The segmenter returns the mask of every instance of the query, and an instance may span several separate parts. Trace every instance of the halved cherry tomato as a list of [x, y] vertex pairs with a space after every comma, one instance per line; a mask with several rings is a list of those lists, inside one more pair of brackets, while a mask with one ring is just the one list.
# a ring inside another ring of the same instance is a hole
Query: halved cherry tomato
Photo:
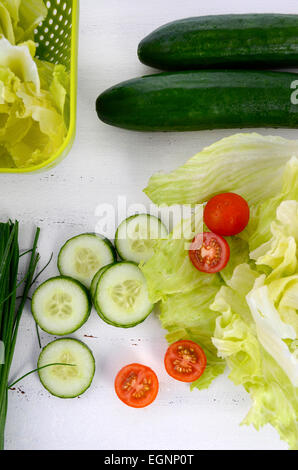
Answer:
[[195, 268], [202, 272], [209, 273], [215, 273], [221, 271], [228, 263], [230, 256], [230, 248], [226, 240], [219, 235], [212, 232], [204, 232], [206, 233], [201, 233], [196, 236], [190, 246], [189, 251], [189, 257]]
[[141, 364], [134, 363], [126, 366], [121, 369], [117, 375], [115, 381], [115, 390], [118, 397], [122, 401], [127, 405], [136, 408], [142, 408], [151, 404], [155, 399], [157, 395], [159, 387], [158, 379], [154, 371], [148, 367]]
[[204, 372], [207, 362], [206, 356], [202, 348], [195, 342], [188, 340], [181, 340], [170, 345], [166, 353], [164, 363], [165, 361], [165, 367], [169, 375], [175, 379], [184, 382], [192, 382], [198, 379]]
[[250, 212], [247, 202], [240, 195], [233, 193], [224, 193], [213, 197], [207, 204], [204, 211], [204, 221], [210, 231], [223, 236], [231, 236], [242, 232], [247, 225], [249, 220]]

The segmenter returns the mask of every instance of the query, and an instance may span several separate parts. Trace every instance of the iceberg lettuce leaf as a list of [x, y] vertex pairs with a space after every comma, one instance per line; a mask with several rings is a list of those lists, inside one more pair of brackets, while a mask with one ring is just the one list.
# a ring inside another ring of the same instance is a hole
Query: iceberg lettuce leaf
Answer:
[[19, 22], [24, 32], [19, 38], [17, 37], [17, 41], [23, 41], [29, 39], [33, 39], [34, 29], [47, 17], [48, 11], [43, 1], [41, 0], [22, 0], [20, 4], [19, 11]]
[[[269, 423], [276, 428], [282, 439], [286, 440], [292, 449], [298, 448], [298, 389], [293, 384], [281, 366], [275, 359], [264, 347], [265, 343], [260, 336], [260, 326], [255, 320], [255, 310], [250, 309], [245, 297], [251, 299], [252, 292], [260, 287], [264, 281], [265, 275], [261, 276], [247, 265], [237, 266], [228, 285], [221, 288], [210, 308], [218, 313], [213, 340], [220, 356], [225, 359], [230, 370], [230, 378], [237, 385], [242, 385], [251, 396], [253, 404], [251, 409], [243, 423], [252, 424], [258, 429], [262, 426]], [[266, 327], [261, 330], [268, 335], [272, 334], [272, 322], [267, 322]], [[273, 304], [268, 308], [267, 315], [273, 312], [278, 316], [277, 323], [282, 322]], [[262, 302], [266, 302], [266, 298], [261, 294], [263, 315], [265, 313]], [[284, 331], [290, 332], [290, 326], [284, 324]], [[292, 338], [295, 330], [291, 329]], [[260, 315], [260, 321], [265, 319]], [[283, 343], [281, 349], [287, 346]]]
[[0, 36], [2, 35], [9, 40], [11, 44], [15, 45], [15, 37], [14, 32], [13, 25], [10, 13], [9, 11], [4, 4], [0, 1]]
[[[185, 338], [191, 339], [201, 345], [206, 353], [209, 367], [197, 383], [191, 385], [201, 389], [206, 387], [223, 371], [225, 362], [230, 370], [229, 378], [237, 385], [242, 385], [252, 398], [252, 407], [242, 424], [251, 424], [257, 429], [267, 424], [273, 425], [291, 449], [298, 449], [298, 267], [298, 142], [255, 134], [239, 134], [223, 140], [205, 149], [179, 169], [167, 175], [154, 175], [145, 191], [154, 202], [171, 204], [202, 203], [219, 192], [233, 191], [245, 197], [249, 201], [251, 216], [247, 228], [236, 237], [227, 238], [232, 253], [227, 267], [217, 275], [211, 277], [192, 270], [185, 248], [191, 238], [169, 236], [168, 240], [157, 243], [154, 257], [143, 267], [154, 301], [160, 301], [160, 321], [169, 332], [167, 337], [170, 342]], [[199, 233], [203, 228], [196, 227]]]
[[187, 292], [199, 287], [204, 288], [213, 284], [214, 280], [217, 275], [201, 273], [194, 267], [189, 258], [188, 253], [190, 244], [195, 234], [202, 231], [203, 223], [203, 206], [197, 206], [193, 216], [188, 219], [184, 220], [174, 228], [173, 232], [165, 239], [160, 239], [156, 241], [154, 248], [155, 253], [150, 260], [145, 263], [141, 268], [146, 278], [151, 301], [155, 303], [161, 300], [165, 300], [167, 296], [171, 294]]
[[[0, 129], [0, 145], [6, 150], [5, 165], [10, 161], [13, 167], [21, 168], [40, 164], [52, 157], [61, 146], [65, 138], [67, 131], [63, 113], [61, 108], [64, 104], [67, 91], [63, 94], [61, 85], [59, 89], [51, 90], [42, 89], [38, 68], [32, 56], [35, 52], [35, 46], [31, 41], [17, 46], [12, 46], [6, 38], [0, 38], [0, 82], [0, 118], [2, 125]], [[59, 76], [63, 74], [60, 70]]]
[[282, 188], [271, 198], [262, 201], [255, 210], [250, 222], [254, 228], [248, 227], [249, 233], [249, 243], [250, 251], [254, 251], [259, 247], [270, 240], [272, 236], [271, 227], [272, 222], [275, 220], [277, 209], [283, 201], [292, 200], [298, 200], [298, 160], [296, 157], [292, 157], [285, 166], [282, 176]]
[[[34, 30], [46, 17], [48, 12], [47, 8], [42, 0], [0, 0], [0, 11], [1, 13], [0, 18], [6, 18], [6, 28], [1, 31], [1, 26], [0, 31], [12, 44], [17, 44], [24, 41], [34, 39]], [[9, 22], [9, 27], [7, 27], [7, 13], [10, 19]], [[4, 12], [3, 7], [6, 11], [6, 15]]]
[[231, 237], [225, 237], [229, 245], [230, 249], [230, 258], [226, 267], [222, 270], [221, 270], [219, 274], [225, 282], [229, 281], [233, 274], [234, 270], [238, 265], [249, 262], [249, 252], [248, 243], [244, 240], [236, 236]]
[[11, 45], [9, 41], [4, 38], [0, 38], [0, 64], [1, 68], [6, 68], [16, 76], [22, 82], [32, 82], [34, 85], [37, 93], [41, 92], [40, 91], [40, 81], [37, 67], [32, 57], [32, 48], [35, 54], [35, 47], [34, 43], [29, 43], [16, 46]]
[[204, 373], [197, 381], [192, 384], [192, 388], [196, 387], [199, 389], [207, 388], [216, 377], [224, 372], [225, 366], [225, 362], [217, 356], [217, 351], [211, 340], [215, 326], [215, 322], [217, 315], [210, 309], [210, 305], [213, 301], [216, 294], [221, 284], [219, 278], [215, 277], [213, 284], [203, 289], [199, 288], [192, 291], [179, 294], [169, 295], [166, 300], [160, 303], [160, 320], [163, 327], [169, 331], [167, 338], [170, 343], [182, 339], [189, 339], [199, 344], [203, 349], [207, 358], [207, 365]]
[[225, 370], [225, 362], [217, 357], [217, 352], [211, 340], [215, 325], [215, 320], [217, 316], [209, 307], [223, 281], [219, 275], [201, 273], [194, 268], [188, 256], [188, 249], [191, 241], [197, 232], [202, 231], [203, 225], [203, 206], [197, 206], [193, 215], [188, 219], [182, 220], [174, 229], [167, 239], [159, 239], [154, 246], [155, 253], [151, 259], [144, 264], [141, 268], [146, 278], [150, 298], [154, 303], [159, 302], [161, 324], [168, 332], [167, 338], [170, 343], [182, 339], [189, 339], [197, 343], [204, 349], [207, 359], [207, 366], [205, 372], [197, 381], [192, 384], [192, 388], [196, 387], [200, 389], [207, 388], [213, 380]]

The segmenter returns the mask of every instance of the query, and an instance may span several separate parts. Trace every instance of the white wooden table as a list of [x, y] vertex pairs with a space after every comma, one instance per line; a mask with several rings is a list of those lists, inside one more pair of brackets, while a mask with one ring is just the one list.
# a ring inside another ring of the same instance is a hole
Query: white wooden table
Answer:
[[[161, 24], [179, 18], [204, 14], [255, 12], [281, 12], [298, 13], [297, 0], [252, 0], [243, 3], [238, 0], [182, 0], [81, 0], [78, 101], [78, 126], [76, 142], [68, 158], [56, 168], [46, 173], [33, 175], [0, 175], [0, 207], [1, 219], [16, 218], [22, 221], [23, 247], [28, 246], [34, 224], [42, 228], [40, 251], [44, 262], [53, 250], [55, 257], [54, 261], [43, 278], [56, 274], [55, 264], [58, 250], [64, 240], [75, 234], [94, 229], [98, 220], [95, 211], [99, 204], [110, 203], [117, 207], [118, 195], [126, 196], [128, 203], [149, 203], [142, 190], [151, 174], [159, 170], [169, 171], [181, 164], [206, 145], [234, 132], [230, 130], [186, 133], [143, 134], [125, 131], [107, 126], [98, 121], [95, 112], [95, 101], [98, 94], [108, 87], [120, 81], [150, 72], [148, 68], [139, 63], [136, 54], [137, 43], [147, 34]], [[6, 433], [6, 448], [11, 449], [273, 449], [286, 449], [274, 430], [268, 426], [258, 433], [254, 429], [238, 426], [250, 407], [250, 398], [240, 387], [236, 387], [223, 375], [207, 390], [190, 392], [187, 385], [171, 380], [164, 371], [162, 359], [166, 348], [166, 342], [157, 318], [153, 315], [141, 325], [129, 330], [117, 329], [104, 324], [93, 311], [89, 321], [74, 337], [84, 340], [93, 351], [96, 359], [97, 369], [92, 388], [79, 399], [63, 400], [51, 396], [42, 387], [36, 375], [28, 378], [13, 392], [9, 392], [9, 409]], [[156, 370], [160, 379], [160, 393], [154, 405], [142, 410], [134, 410], [123, 405], [114, 395], [113, 378], [122, 366], [133, 361], [144, 363]], [[22, 321], [12, 371], [12, 378], [35, 367], [39, 351], [30, 311], [27, 307]], [[258, 130], [265, 134], [277, 134], [290, 138], [297, 138], [297, 130]], [[50, 336], [42, 334], [43, 345], [52, 340]]]

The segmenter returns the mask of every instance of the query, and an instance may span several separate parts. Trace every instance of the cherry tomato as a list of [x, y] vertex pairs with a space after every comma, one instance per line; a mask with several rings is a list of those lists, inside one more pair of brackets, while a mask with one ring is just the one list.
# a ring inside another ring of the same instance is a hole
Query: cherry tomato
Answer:
[[231, 236], [240, 233], [248, 224], [250, 213], [249, 207], [246, 201], [240, 195], [233, 193], [224, 193], [213, 197], [207, 204], [204, 211], [204, 221], [210, 231], [223, 236]]
[[127, 405], [136, 408], [142, 408], [151, 404], [155, 399], [157, 395], [159, 387], [158, 379], [154, 371], [148, 367], [141, 364], [131, 364], [122, 368], [117, 375], [115, 381], [115, 390], [118, 397], [122, 401]]
[[206, 355], [200, 346], [195, 342], [188, 340], [181, 340], [170, 345], [166, 353], [164, 363], [165, 361], [165, 367], [169, 375], [175, 379], [184, 382], [192, 382], [198, 379], [204, 372], [207, 362]]
[[206, 233], [201, 233], [196, 236], [190, 246], [189, 255], [191, 261], [195, 268], [202, 272], [209, 273], [215, 273], [221, 271], [228, 263], [230, 256], [230, 248], [226, 240], [219, 235], [212, 232], [204, 232]]

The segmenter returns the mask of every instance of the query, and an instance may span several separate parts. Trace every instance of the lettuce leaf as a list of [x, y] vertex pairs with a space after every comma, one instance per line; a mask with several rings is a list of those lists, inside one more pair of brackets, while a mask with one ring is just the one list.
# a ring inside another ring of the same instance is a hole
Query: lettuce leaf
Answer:
[[[259, 292], [254, 290], [256, 284], [260, 283], [259, 274], [247, 265], [240, 265], [235, 269], [232, 279], [218, 293], [210, 309], [218, 313], [213, 340], [220, 356], [225, 359], [231, 372], [229, 376], [236, 385], [243, 385], [246, 390], [250, 394], [253, 401], [252, 407], [242, 424], [252, 424], [257, 429], [268, 423], [276, 428], [282, 439], [288, 442], [291, 449], [298, 449], [298, 389], [293, 384], [283, 369], [272, 355], [263, 347], [265, 343], [260, 340], [260, 327], [255, 321], [245, 297], [247, 295], [251, 307], [252, 292]], [[261, 331], [271, 338], [273, 345], [272, 320]], [[261, 291], [261, 303], [267, 302]], [[260, 315], [260, 321], [265, 319]], [[266, 312], [269, 316], [270, 309]], [[270, 310], [274, 311], [273, 305]], [[286, 329], [291, 329], [285, 325]]]
[[[19, 24], [24, 32], [16, 36], [17, 43], [24, 40], [33, 39], [34, 29], [46, 18], [48, 11], [43, 1], [41, 0], [22, 0], [20, 4], [19, 13]], [[15, 0], [13, 0], [14, 4]]]
[[251, 258], [255, 260], [257, 265], [265, 265], [270, 267], [271, 271], [266, 281], [270, 281], [294, 274], [297, 270], [298, 263], [297, 256], [298, 249], [297, 245], [298, 241], [298, 202], [294, 200], [283, 201], [277, 209], [276, 214], [276, 220], [271, 223], [271, 228], [272, 238], [255, 250], [250, 254]]
[[225, 138], [206, 148], [192, 158], [184, 165], [168, 174], [157, 174], [152, 176], [147, 187], [144, 191], [153, 202], [159, 205], [163, 203], [170, 205], [177, 204], [196, 204], [205, 202], [216, 194], [229, 191], [238, 193], [246, 199], [250, 205], [259, 203], [273, 196], [281, 190], [281, 177], [283, 173], [285, 163], [293, 156], [298, 156], [298, 140], [287, 140], [280, 137], [266, 137], [253, 132], [248, 134], [238, 134]]
[[[2, 33], [13, 45], [29, 39], [34, 40], [34, 29], [46, 18], [48, 11], [43, 1], [41, 0], [0, 0], [0, 13], [4, 7], [10, 18], [10, 34], [9, 34], [3, 30]], [[1, 34], [1, 27], [0, 32]]]
[[[202, 203], [216, 193], [235, 190], [249, 201], [251, 214], [249, 226], [236, 237], [227, 238], [232, 253], [227, 267], [217, 275], [209, 276], [193, 271], [185, 251], [191, 238], [183, 234], [180, 238], [171, 234], [168, 240], [157, 242], [154, 256], [143, 268], [154, 301], [160, 301], [160, 319], [163, 327], [168, 330], [167, 338], [170, 342], [185, 338], [198, 342], [206, 352], [209, 368], [193, 387], [205, 388], [222, 372], [226, 363], [230, 370], [230, 378], [237, 385], [242, 385], [252, 398], [252, 407], [242, 424], [251, 424], [257, 429], [267, 424], [273, 425], [291, 449], [298, 449], [298, 223], [298, 142], [252, 134], [239, 134], [223, 140], [204, 150], [179, 169], [167, 175], [154, 175], [145, 191], [154, 202], [171, 204]], [[203, 231], [203, 224], [193, 226], [199, 232]]]
[[0, 1], [0, 35], [2, 35], [7, 38], [10, 42], [11, 44], [15, 44], [15, 37], [13, 28], [13, 24], [11, 18], [10, 13], [4, 4]]
[[32, 57], [32, 53], [35, 54], [35, 46], [33, 42], [24, 43], [24, 44], [16, 46], [11, 45], [9, 41], [4, 38], [0, 39], [0, 64], [1, 68], [6, 69], [11, 72], [22, 82], [30, 82], [34, 84], [36, 92], [40, 93], [40, 81], [37, 67]]
[[150, 298], [153, 303], [166, 299], [168, 295], [178, 293], [188, 292], [196, 288], [204, 288], [214, 283], [214, 275], [208, 275], [198, 272], [191, 262], [188, 255], [188, 250], [191, 242], [195, 234], [202, 231], [203, 223], [203, 206], [197, 206], [193, 216], [177, 225], [167, 239], [161, 239], [156, 241], [154, 248], [155, 253], [151, 259], [144, 264], [141, 268], [147, 280], [147, 284]]
[[258, 206], [259, 207], [254, 208], [249, 225], [245, 231], [240, 235], [245, 237], [245, 233], [248, 233], [250, 251], [254, 252], [259, 246], [267, 242], [269, 242], [272, 236], [271, 229], [271, 225], [276, 216], [277, 207], [284, 201], [291, 200], [298, 200], [298, 160], [296, 157], [292, 157], [285, 166], [282, 175], [282, 187], [280, 191], [276, 193], [273, 197], [267, 200], [262, 200]]
[[47, 8], [42, 0], [0, 0], [0, 125], [1, 166], [22, 168], [40, 164], [52, 157], [61, 146], [65, 138], [70, 119], [69, 84], [69, 75], [64, 66], [51, 64], [35, 59], [36, 47], [33, 41], [35, 28], [47, 17]]
[[225, 362], [217, 356], [217, 351], [213, 344], [211, 339], [215, 328], [215, 322], [217, 315], [209, 308], [220, 286], [220, 279], [215, 276], [213, 285], [210, 285], [203, 289], [198, 288], [186, 293], [180, 294], [169, 295], [166, 300], [160, 303], [160, 320], [163, 328], [168, 329], [167, 340], [171, 343], [181, 339], [189, 339], [199, 344], [203, 349], [207, 358], [207, 365], [204, 373], [197, 381], [192, 384], [191, 388], [195, 387], [201, 390], [208, 387], [215, 378], [224, 372], [225, 366]]
[[65, 138], [67, 130], [64, 117], [67, 90], [62, 91], [63, 85], [59, 81], [61, 76], [65, 82], [64, 75], [65, 71], [63, 66], [53, 66], [49, 84], [43, 89], [40, 84], [45, 85], [44, 75], [40, 80], [38, 64], [34, 61], [35, 44], [31, 41], [15, 46], [10, 44], [8, 40], [2, 37], [0, 41], [0, 120], [3, 124], [0, 129], [0, 145], [7, 153], [0, 158], [5, 167], [21, 168], [39, 164], [50, 158], [61, 146]]
[[221, 357], [225, 358], [230, 369], [230, 377], [236, 385], [242, 384], [252, 397], [253, 405], [244, 423], [253, 425], [258, 429], [269, 422], [276, 428], [282, 439], [286, 440], [292, 449], [298, 449], [298, 335], [298, 264], [297, 260], [298, 224], [298, 161], [294, 156], [287, 164], [284, 172], [283, 187], [279, 194], [263, 202], [258, 208], [255, 229], [248, 240], [250, 246], [257, 246], [249, 256], [256, 264], [244, 264], [236, 267], [230, 280], [225, 277], [226, 285], [222, 287], [210, 308], [218, 313], [213, 341]]
[[235, 268], [239, 265], [245, 263], [249, 263], [249, 252], [248, 243], [244, 240], [236, 236], [231, 237], [225, 237], [228, 243], [230, 248], [230, 257], [229, 261], [227, 265], [219, 274], [224, 281], [226, 282], [231, 279]]
[[293, 349], [293, 343], [297, 338], [295, 329], [288, 323], [284, 322], [274, 304], [270, 299], [267, 285], [260, 285], [260, 280], [256, 281], [257, 286], [253, 290], [247, 294], [246, 299], [255, 322], [257, 335], [258, 340], [262, 346], [272, 357], [276, 361], [286, 374], [292, 383], [294, 387], [298, 387], [298, 357]]
[[174, 229], [167, 239], [161, 239], [156, 242], [154, 249], [155, 253], [151, 259], [144, 264], [141, 268], [146, 278], [151, 301], [155, 303], [160, 301], [160, 320], [163, 327], [169, 331], [167, 338], [170, 343], [182, 339], [190, 339], [198, 343], [205, 351], [207, 358], [207, 366], [203, 376], [191, 385], [200, 389], [207, 388], [213, 380], [225, 370], [225, 363], [217, 357], [216, 349], [212, 343], [211, 338], [214, 330], [216, 314], [210, 310], [209, 306], [212, 302], [217, 291], [222, 283], [220, 276], [216, 274], [207, 275], [199, 272], [195, 269], [189, 259], [188, 250], [191, 240], [198, 231], [202, 231], [203, 223], [203, 206], [197, 206], [195, 211], [189, 219], [183, 220]]

